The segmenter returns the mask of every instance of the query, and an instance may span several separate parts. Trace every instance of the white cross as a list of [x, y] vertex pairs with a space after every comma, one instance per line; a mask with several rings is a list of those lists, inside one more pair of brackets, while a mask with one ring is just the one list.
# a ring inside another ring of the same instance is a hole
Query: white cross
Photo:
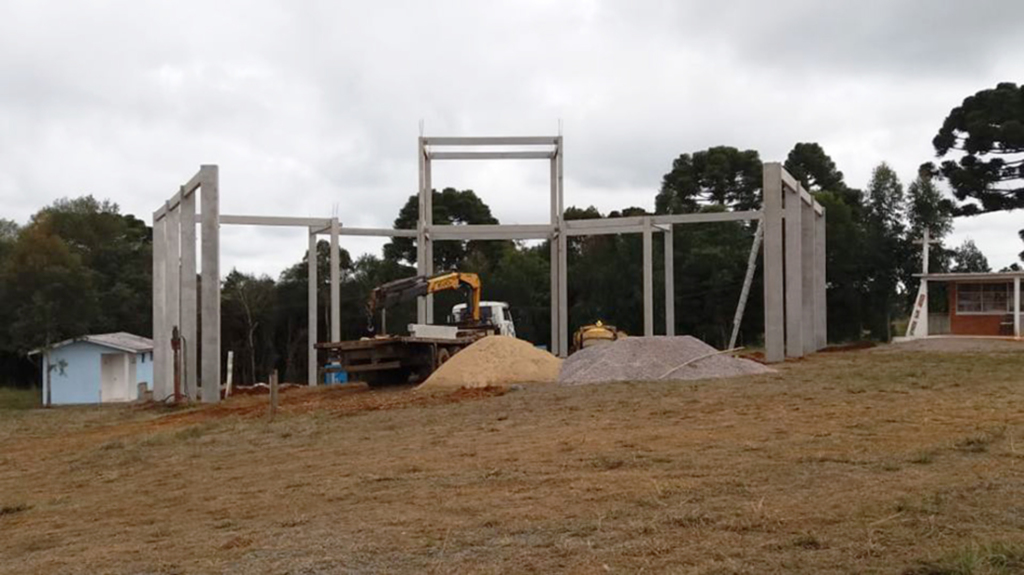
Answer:
[[937, 244], [941, 243], [941, 239], [932, 239], [930, 235], [930, 228], [924, 227], [922, 239], [913, 241], [916, 244], [920, 244], [923, 246], [922, 251], [922, 270], [923, 274], [929, 274], [929, 258], [930, 244]]

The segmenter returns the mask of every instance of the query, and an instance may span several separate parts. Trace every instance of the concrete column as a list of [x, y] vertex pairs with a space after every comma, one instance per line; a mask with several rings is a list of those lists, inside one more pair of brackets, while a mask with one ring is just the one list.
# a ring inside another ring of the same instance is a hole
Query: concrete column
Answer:
[[307, 309], [308, 307], [307, 321], [308, 343], [308, 373], [307, 382], [309, 386], [316, 386], [318, 382], [318, 370], [317, 351], [315, 346], [318, 342], [318, 291], [317, 266], [318, 262], [317, 241], [317, 233], [311, 229], [308, 236], [308, 271], [307, 276], [308, 292]]
[[564, 217], [564, 149], [562, 137], [558, 136], [556, 143], [556, 151], [557, 199], [559, 235], [559, 298], [559, 357], [567, 357], [569, 348], [569, 336], [568, 299], [567, 301], [568, 285], [567, 275], [568, 265], [568, 239]]
[[[417, 275], [426, 275], [426, 248], [425, 211], [427, 199], [424, 191], [426, 184], [426, 151], [423, 137], [418, 138], [418, 212], [416, 245], [417, 251]], [[417, 297], [417, 323], [423, 324], [427, 323], [427, 306], [425, 297]]]
[[644, 335], [649, 337], [654, 335], [653, 291], [652, 230], [650, 216], [645, 216], [643, 220], [642, 245], [642, 262], [643, 268], [642, 272], [643, 292], [643, 315]]
[[196, 199], [194, 191], [186, 196], [184, 187], [182, 189], [180, 233], [181, 247], [181, 306], [180, 310], [181, 320], [181, 335], [183, 339], [183, 374], [182, 383], [183, 393], [192, 398], [197, 397], [198, 388], [196, 384], [198, 380], [198, 334], [197, 289], [196, 274], [197, 270], [196, 255]]
[[340, 271], [339, 222], [336, 217], [331, 219], [330, 242], [330, 286], [331, 342], [337, 342], [341, 341], [340, 327]]
[[215, 403], [220, 402], [221, 366], [221, 289], [219, 269], [219, 170], [217, 165], [203, 165], [201, 169], [201, 186], [199, 190], [201, 205], [202, 312], [201, 316], [202, 336], [202, 349], [200, 382], [202, 386], [202, 397], [204, 402]]
[[675, 330], [674, 279], [674, 238], [673, 229], [670, 223], [663, 233], [664, 247], [664, 268], [665, 278], [664, 282], [665, 290], [665, 332], [667, 336], [675, 336]]
[[827, 345], [827, 278], [826, 235], [826, 214], [823, 207], [821, 214], [815, 216], [814, 282], [815, 328], [815, 346], [816, 350], [824, 349]]
[[165, 305], [165, 263], [166, 257], [165, 220], [162, 216], [159, 220], [154, 213], [153, 225], [152, 260], [153, 264], [152, 277], [152, 321], [153, 327], [152, 336], [154, 347], [152, 359], [153, 376], [152, 389], [154, 399], [160, 400], [167, 395], [160, 395], [166, 390], [165, 363], [167, 356], [167, 351], [165, 345], [166, 330]]
[[748, 258], [748, 263], [742, 288], [736, 310], [734, 314], [732, 331], [727, 349], [733, 349], [736, 345], [750, 290], [754, 277], [756, 271], [757, 259], [763, 239], [764, 229], [764, 220], [762, 219], [757, 225]]
[[809, 354], [816, 351], [816, 332], [815, 277], [814, 273], [815, 265], [815, 216], [813, 205], [801, 202], [802, 209], [801, 224], [801, 263], [803, 272], [802, 277], [802, 314], [803, 354]]
[[[550, 348], [551, 353], [557, 356], [560, 352], [559, 345], [560, 341], [559, 314], [559, 253], [558, 249], [559, 243], [558, 235], [556, 231], [550, 238], [550, 321], [551, 325]], [[557, 227], [559, 222], [558, 199], [558, 169], [556, 160], [553, 158], [550, 163], [550, 224]]]
[[1021, 277], [1014, 277], [1014, 334], [1017, 339], [1021, 337]]
[[803, 281], [802, 234], [802, 203], [798, 190], [789, 190], [784, 187], [784, 193], [785, 283], [785, 301], [786, 357], [802, 357], [804, 353], [803, 348]]
[[173, 351], [170, 347], [170, 337], [175, 327], [180, 328], [180, 292], [181, 288], [180, 267], [180, 235], [181, 213], [178, 206], [166, 213], [165, 218], [166, 225], [165, 232], [165, 251], [166, 255], [165, 264], [165, 329], [168, 345], [166, 346], [167, 360], [164, 365], [164, 371], [168, 387], [165, 397], [174, 393], [174, 374], [176, 367], [180, 369], [180, 364], [175, 364]]
[[[424, 257], [424, 263], [425, 275], [430, 276], [434, 275], [434, 252], [433, 241], [430, 234], [433, 223], [432, 163], [430, 159], [426, 158], [424, 171], [425, 181], [425, 188], [424, 193], [425, 203], [424, 216], [425, 220], [424, 246], [425, 250]], [[435, 309], [434, 308], [434, 296], [430, 294], [425, 298], [426, 312], [426, 324], [434, 324]]]
[[780, 362], [784, 360], [785, 350], [784, 276], [782, 202], [783, 189], [782, 184], [782, 166], [778, 163], [764, 163], [763, 170], [764, 249], [764, 292], [765, 334], [765, 356], [767, 362]]

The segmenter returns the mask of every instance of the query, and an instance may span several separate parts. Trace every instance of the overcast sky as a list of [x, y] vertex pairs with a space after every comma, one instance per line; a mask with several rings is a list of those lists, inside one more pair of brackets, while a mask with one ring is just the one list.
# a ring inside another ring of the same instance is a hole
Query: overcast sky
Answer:
[[[300, 2], [178, 0], [174, 2], [6, 0], [0, 24], [0, 216], [21, 221], [58, 197], [94, 194], [145, 220], [205, 162], [221, 166], [221, 213], [328, 217], [336, 213], [345, 225], [388, 227], [417, 185], [416, 142], [422, 120], [427, 135], [541, 135], [564, 134], [566, 204], [610, 210], [634, 205], [651, 209], [662, 176], [678, 154], [725, 144], [759, 151], [764, 161], [782, 161], [795, 142], [819, 141], [854, 186], [863, 188], [876, 164], [889, 161], [906, 183], [934, 155], [930, 142], [948, 111], [969, 95], [1002, 81], [1024, 82], [1023, 1], [777, 1], [773, 2], [600, 0]], [[434, 185], [476, 189], [503, 223], [543, 223], [547, 215], [547, 168], [543, 162], [446, 163], [435, 168]], [[304, 231], [225, 227], [222, 232], [222, 268], [275, 274], [304, 255]], [[1016, 260], [1024, 218], [1020, 211], [959, 220], [951, 244], [972, 237], [997, 269]], [[353, 253], [379, 252], [381, 241], [348, 238], [342, 244]]]

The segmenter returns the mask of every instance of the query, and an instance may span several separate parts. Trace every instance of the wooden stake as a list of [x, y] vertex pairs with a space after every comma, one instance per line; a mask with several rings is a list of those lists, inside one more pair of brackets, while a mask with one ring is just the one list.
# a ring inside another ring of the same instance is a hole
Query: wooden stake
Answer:
[[269, 418], [272, 422], [276, 414], [278, 403], [278, 373], [275, 369], [270, 376], [270, 395]]

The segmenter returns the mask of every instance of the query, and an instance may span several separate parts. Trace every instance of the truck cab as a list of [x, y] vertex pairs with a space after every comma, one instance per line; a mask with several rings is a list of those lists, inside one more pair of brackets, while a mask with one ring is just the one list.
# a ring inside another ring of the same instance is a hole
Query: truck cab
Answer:
[[[481, 301], [480, 306], [481, 322], [494, 326], [496, 334], [516, 337], [514, 322], [507, 302]], [[451, 323], [455, 324], [464, 323], [471, 319], [466, 303], [461, 303], [453, 306], [451, 313]]]

